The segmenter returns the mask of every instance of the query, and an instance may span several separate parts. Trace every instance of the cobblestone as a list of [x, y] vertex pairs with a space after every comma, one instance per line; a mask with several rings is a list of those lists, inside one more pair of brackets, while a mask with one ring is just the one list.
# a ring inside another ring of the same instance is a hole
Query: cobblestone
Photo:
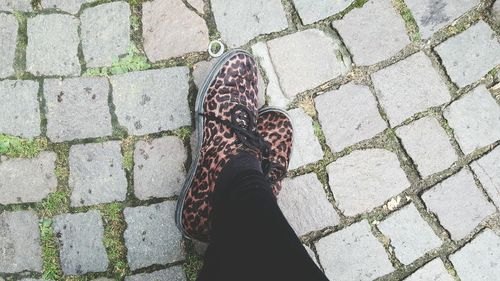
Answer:
[[0, 42], [3, 42], [0, 46], [0, 78], [4, 78], [10, 76], [14, 74], [14, 64], [16, 45], [18, 27], [19, 27], [18, 23], [16, 19], [13, 15], [5, 14], [1, 13], [0, 16]]
[[293, 0], [294, 5], [297, 10], [302, 21], [305, 25], [313, 23], [326, 18], [330, 16], [340, 12], [349, 6], [355, 0], [342, 0], [338, 1], [318, 0]]
[[188, 3], [200, 13], [202, 14], [204, 13], [204, 9], [205, 5], [203, 1], [204, 0], [187, 0]]
[[409, 277], [403, 280], [406, 281], [426, 281], [430, 280], [437, 281], [451, 281], [455, 280], [448, 273], [442, 261], [438, 257], [436, 259], [430, 262], [418, 270]]
[[0, 2], [0, 11], [7, 11], [11, 12], [15, 11], [30, 12], [32, 11], [31, 2], [30, 0], [4, 0]]
[[131, 276], [125, 278], [125, 281], [166, 281], [164, 280], [173, 281], [185, 281], [186, 279], [185, 275], [182, 269], [183, 268], [179, 266], [175, 266], [166, 269], [157, 271], [150, 273], [146, 273], [138, 274]]
[[472, 163], [471, 166], [473, 170], [477, 176], [490, 197], [499, 209], [500, 207], [500, 147], [498, 147], [492, 151], [478, 160]]
[[313, 163], [323, 158], [324, 153], [318, 140], [314, 133], [313, 122], [312, 118], [307, 115], [301, 108], [297, 108], [288, 112], [291, 118], [294, 128], [294, 137], [293, 150], [289, 165], [289, 169], [295, 169], [308, 164]]
[[79, 11], [82, 5], [86, 3], [90, 3], [96, 0], [66, 0], [62, 1], [58, 0], [41, 0], [41, 4], [44, 9], [55, 9], [61, 11], [67, 12], [73, 14], [77, 14]]

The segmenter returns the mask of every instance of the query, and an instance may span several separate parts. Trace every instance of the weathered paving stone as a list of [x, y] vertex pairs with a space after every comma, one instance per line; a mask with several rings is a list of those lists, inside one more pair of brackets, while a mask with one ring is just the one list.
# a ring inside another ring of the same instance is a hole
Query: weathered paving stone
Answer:
[[500, 139], [500, 108], [488, 91], [482, 84], [475, 89], [458, 100], [454, 102], [444, 110], [444, 116], [447, 120], [449, 125], [453, 130], [456, 138], [462, 150], [466, 154], [471, 153], [476, 149], [492, 143]]
[[496, 211], [494, 205], [488, 202], [475, 183], [472, 175], [468, 170], [464, 169], [463, 170], [440, 183], [422, 195], [422, 197], [428, 209], [437, 215], [440, 222], [450, 233], [452, 239], [459, 240], [465, 237], [484, 219]]
[[188, 3], [200, 13], [203, 14], [204, 12], [204, 5], [205, 7], [203, 0], [187, 0]]
[[492, 151], [478, 160], [472, 163], [471, 166], [477, 176], [482, 184], [482, 185], [498, 208], [500, 208], [500, 147], [498, 147]]
[[370, 65], [389, 58], [408, 45], [410, 41], [407, 35], [404, 22], [393, 6], [391, 0], [371, 0], [365, 4], [362, 8], [351, 10], [343, 19], [333, 22], [332, 25], [337, 30], [353, 56], [354, 62], [359, 65]]
[[371, 234], [370, 227], [366, 220], [364, 220], [323, 238], [316, 243], [316, 247], [320, 261], [325, 271], [326, 276], [331, 280], [342, 281], [350, 281], [354, 280], [363, 281], [373, 280], [394, 270], [382, 246], [375, 237]]
[[172, 136], [162, 137], [149, 142], [141, 141], [136, 144], [134, 155], [134, 193], [136, 197], [142, 200], [163, 197], [170, 197], [179, 194], [181, 188], [186, 175], [184, 164], [187, 159], [187, 152], [182, 142], [179, 138]]
[[156, 0], [143, 3], [143, 15], [142, 20], [143, 26], [144, 46], [146, 54], [150, 60], [154, 62], [184, 55], [188, 53], [206, 51], [208, 44], [208, 29], [204, 20], [195, 13], [187, 8], [181, 0], [176, 0], [166, 1]]
[[341, 210], [348, 216], [353, 216], [363, 212], [368, 211], [382, 204], [390, 198], [398, 194], [410, 186], [405, 174], [401, 168], [397, 157], [394, 153], [381, 149], [367, 149], [369, 150], [355, 151], [350, 154], [335, 161], [327, 167], [329, 178], [329, 184]]
[[401, 138], [404, 147], [416, 165], [422, 177], [426, 177], [432, 174], [443, 170], [449, 167], [457, 160], [457, 156], [446, 133], [437, 120], [433, 117], [425, 117], [405, 126], [401, 127], [396, 130], [396, 134]]
[[15, 56], [16, 44], [18, 27], [18, 23], [16, 19], [13, 15], [6, 14], [0, 13], [0, 42], [3, 42], [0, 46], [0, 78], [4, 78], [10, 76], [14, 74], [14, 67], [13, 67]]
[[53, 226], [54, 230], [59, 241], [61, 265], [64, 274], [69, 275], [79, 275], [91, 272], [102, 272], [106, 271], [109, 263], [103, 241], [104, 228], [101, 216], [97, 210], [92, 210], [85, 213], [65, 214], [54, 217]]
[[487, 228], [468, 244], [454, 254], [449, 257], [454, 266], [459, 276], [462, 281], [488, 281], [496, 279], [500, 274], [500, 267], [499, 263], [500, 257], [500, 237]]
[[423, 266], [403, 281], [427, 281], [431, 280], [436, 281], [452, 281], [454, 280], [447, 271], [442, 261], [438, 258]]
[[187, 280], [181, 266], [175, 266], [166, 269], [157, 271], [150, 273], [146, 273], [138, 274], [131, 276], [125, 278], [125, 281], [185, 281]]
[[28, 42], [26, 52], [26, 65], [27, 71], [35, 75], [49, 75], [74, 76], [79, 75], [81, 70], [79, 60], [77, 56], [79, 42], [78, 29], [79, 21], [74, 16], [59, 14], [53, 14], [49, 15], [39, 15], [33, 18], [28, 18]]
[[406, 265], [410, 264], [412, 262], [429, 251], [440, 246], [442, 242], [435, 234], [430, 226], [423, 220], [418, 211], [413, 204], [411, 204], [391, 215], [377, 226], [383, 234], [389, 237], [397, 258]]
[[323, 158], [324, 153], [318, 140], [314, 133], [313, 122], [312, 118], [307, 115], [301, 108], [297, 108], [288, 112], [293, 123], [294, 129], [294, 137], [293, 150], [290, 161], [289, 168], [290, 170], [295, 169], [307, 164], [315, 162]]
[[32, 11], [31, 2], [30, 0], [4, 0], [0, 1], [0, 11], [7, 11], [11, 12], [16, 11], [28, 12]]
[[57, 0], [42, 0], [41, 3], [43, 8], [46, 9], [55, 9], [61, 11], [67, 12], [73, 14], [77, 14], [79, 11], [82, 5], [86, 3], [89, 3], [96, 0], [63, 0], [65, 1]]
[[361, 86], [350, 83], [341, 87], [337, 90], [325, 93], [316, 98], [315, 102], [318, 113], [318, 117], [325, 135], [327, 143], [333, 151], [340, 151], [345, 148], [358, 142], [373, 137], [387, 128], [387, 124], [380, 116], [375, 98], [367, 86]]
[[111, 76], [110, 80], [113, 87], [113, 101], [116, 107], [116, 114], [121, 125], [126, 127], [131, 134], [140, 135], [174, 129], [191, 124], [190, 110], [188, 104], [188, 76], [189, 70], [184, 67], [176, 67], [158, 70], [152, 70], [140, 72], [133, 72], [121, 75]]
[[120, 143], [116, 141], [102, 143], [75, 145], [70, 148], [69, 161], [70, 170], [69, 185], [72, 189], [71, 200], [71, 206], [86, 206], [125, 200], [127, 191], [127, 180], [122, 165], [123, 161], [121, 153]]
[[72, 78], [63, 80], [57, 79], [49, 79], [44, 81], [44, 95], [46, 103], [47, 129], [47, 135], [53, 142], [59, 142], [85, 138], [91, 138], [107, 136], [112, 134], [111, 116], [109, 110], [108, 104], [109, 84], [106, 78], [99, 78]]
[[302, 21], [305, 25], [313, 23], [340, 12], [349, 6], [355, 0], [342, 0], [338, 1], [318, 0], [293, 0], [294, 5], [297, 10]]
[[39, 83], [34, 81], [14, 80], [5, 80], [0, 82], [0, 113], [0, 133], [18, 136], [26, 138], [32, 138], [40, 135], [40, 116], [38, 100], [38, 95]]
[[308, 174], [291, 179], [286, 179], [283, 184], [283, 188], [278, 199], [278, 204], [294, 230], [300, 236], [312, 231], [320, 230], [328, 226], [333, 226], [338, 224], [340, 220], [332, 205], [328, 200], [321, 184], [315, 174]]
[[493, 4], [492, 9], [492, 13], [495, 18], [497, 22], [500, 22], [500, 2], [497, 1]]
[[438, 45], [435, 49], [439, 55], [452, 81], [456, 83], [460, 88], [478, 80], [494, 67], [500, 63], [500, 44], [494, 32], [485, 22], [481, 20], [463, 32]]
[[115, 2], [104, 4], [91, 8], [85, 9], [80, 17], [81, 21], [81, 31], [83, 52], [86, 62], [86, 67], [95, 67], [108, 66], [121, 55], [126, 53], [130, 45], [130, 8], [128, 4], [124, 2]]
[[280, 0], [259, 0], [255, 1], [239, 0], [233, 0], [229, 6], [225, 0], [213, 0], [211, 4], [218, 30], [221, 32], [222, 39], [231, 47], [236, 47], [242, 45], [258, 35], [281, 31], [289, 26]]
[[14, 273], [24, 271], [33, 271], [42, 272], [42, 251], [40, 245], [40, 236], [38, 224], [38, 219], [36, 215], [33, 211], [19, 211], [17, 212], [6, 212], [0, 213], [0, 272], [5, 273]]
[[430, 107], [437, 106], [446, 102], [450, 99], [448, 89], [436, 70], [434, 69], [430, 60], [423, 52], [419, 52], [399, 62], [377, 72], [372, 75], [373, 82], [376, 89], [376, 93], [382, 106], [386, 112], [390, 123], [393, 126], [402, 122], [413, 115]]
[[50, 193], [56, 191], [57, 181], [54, 173], [56, 156], [55, 153], [47, 152], [42, 152], [38, 157], [31, 159], [16, 158], [0, 162], [0, 195], [0, 204], [9, 204], [24, 203], [39, 202], [43, 199]]
[[341, 54], [339, 38], [334, 38], [317, 29], [310, 29], [268, 41], [269, 53], [284, 93], [288, 98], [292, 98], [299, 93], [318, 86], [347, 72], [350, 68], [350, 62], [342, 61], [339, 57], [346, 57]]
[[129, 267], [133, 270], [157, 264], [166, 264], [182, 260], [184, 256], [181, 245], [182, 241], [182, 237], [175, 225], [174, 216], [176, 203], [170, 201], [152, 205], [129, 208], [124, 209], [124, 215], [128, 226], [124, 234], [125, 243], [128, 250], [127, 255]]

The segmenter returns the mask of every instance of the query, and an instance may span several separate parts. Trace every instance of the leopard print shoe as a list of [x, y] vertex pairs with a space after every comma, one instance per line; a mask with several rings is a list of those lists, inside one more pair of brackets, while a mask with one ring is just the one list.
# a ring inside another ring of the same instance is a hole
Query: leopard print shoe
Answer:
[[176, 209], [176, 224], [185, 237], [206, 242], [210, 241], [210, 231], [213, 193], [217, 179], [226, 163], [233, 157], [243, 152], [253, 155], [260, 161], [262, 148], [265, 144], [257, 129], [257, 115], [258, 109], [257, 100], [257, 70], [255, 62], [250, 54], [241, 50], [233, 50], [221, 57], [212, 69], [199, 92], [196, 101], [196, 127], [197, 141], [193, 156], [192, 164], [181, 192]]
[[273, 194], [277, 197], [282, 187], [281, 180], [286, 176], [293, 146], [293, 126], [290, 118], [286, 111], [276, 108], [268, 108], [260, 109], [257, 124], [257, 129], [264, 140], [269, 150], [263, 153], [262, 169], [272, 186]]

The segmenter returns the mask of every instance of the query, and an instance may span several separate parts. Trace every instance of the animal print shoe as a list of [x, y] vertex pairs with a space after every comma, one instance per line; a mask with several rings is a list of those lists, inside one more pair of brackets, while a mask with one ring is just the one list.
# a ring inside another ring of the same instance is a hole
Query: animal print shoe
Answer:
[[253, 155], [261, 162], [261, 149], [265, 144], [257, 129], [257, 115], [258, 111], [257, 98], [257, 70], [255, 62], [250, 54], [242, 50], [233, 50], [221, 57], [212, 69], [198, 93], [196, 104], [196, 127], [197, 141], [191, 167], [183, 186], [176, 209], [176, 223], [183, 235], [189, 238], [206, 242], [210, 240], [210, 230], [212, 207], [212, 197], [217, 179], [226, 163], [233, 157], [242, 153]]
[[293, 126], [290, 118], [286, 111], [280, 109], [268, 107], [259, 111], [259, 114], [257, 124], [257, 128], [269, 148], [267, 152], [263, 154], [262, 167], [264, 173], [267, 177], [272, 187], [274, 195], [277, 197], [282, 187], [281, 181], [286, 175], [289, 164], [293, 146]]

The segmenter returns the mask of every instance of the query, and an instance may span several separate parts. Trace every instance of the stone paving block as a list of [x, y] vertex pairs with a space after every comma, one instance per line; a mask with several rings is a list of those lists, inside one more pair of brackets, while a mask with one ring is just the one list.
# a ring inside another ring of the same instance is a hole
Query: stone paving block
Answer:
[[125, 2], [114, 2], [96, 6], [96, 7], [85, 9], [80, 17], [81, 21], [81, 25], [82, 47], [87, 67], [96, 67], [109, 66], [121, 55], [126, 54], [130, 44], [130, 17], [131, 13], [129, 5]]
[[190, 110], [188, 104], [188, 76], [189, 70], [185, 67], [175, 67], [164, 69], [129, 73], [109, 77], [113, 88], [113, 101], [116, 107], [116, 113], [119, 123], [127, 128], [130, 134], [140, 135], [175, 129], [183, 126], [187, 126], [191, 124], [191, 119]]
[[73, 14], [77, 14], [83, 4], [88, 3], [95, 1], [96, 0], [62, 0], [64, 1], [58, 0], [41, 0], [41, 4], [44, 9], [55, 9], [61, 11], [67, 12]]
[[484, 21], [480, 21], [463, 32], [447, 40], [436, 47], [435, 49], [442, 60], [448, 74], [453, 82], [462, 87], [472, 83], [478, 80], [494, 67], [500, 63], [500, 44], [494, 32]]
[[222, 39], [231, 47], [237, 47], [244, 44], [253, 38], [261, 34], [268, 34], [286, 29], [288, 25], [285, 13], [280, 0], [259, 0], [255, 1], [239, 0], [233, 0], [229, 6], [226, 0], [212, 0], [211, 4], [218, 30], [221, 32]]
[[283, 188], [278, 199], [278, 204], [292, 227], [299, 236], [305, 235], [307, 232], [319, 230], [328, 226], [332, 226], [337, 225], [340, 221], [339, 217], [332, 205], [328, 200], [321, 184], [315, 174], [308, 174], [291, 179], [284, 179]]
[[138, 274], [126, 277], [124, 281], [185, 281], [187, 280], [181, 266], [176, 266], [157, 271], [150, 273], [146, 273]]
[[33, 271], [42, 272], [42, 251], [40, 245], [40, 236], [38, 224], [38, 219], [36, 215], [33, 211], [19, 211], [15, 212], [4, 212], [0, 213], [0, 273], [13, 273], [25, 271]]
[[500, 2], [497, 1], [493, 4], [492, 9], [492, 13], [497, 22], [500, 22]]
[[125, 200], [127, 191], [127, 180], [122, 165], [123, 161], [121, 153], [120, 143], [116, 141], [109, 141], [111, 142], [75, 145], [70, 148], [69, 159], [70, 174], [69, 179], [69, 185], [72, 190], [71, 201], [71, 206], [86, 206]]
[[149, 142], [141, 141], [136, 144], [134, 155], [134, 193], [136, 197], [142, 200], [163, 197], [171, 197], [179, 194], [186, 175], [185, 164], [187, 157], [187, 152], [182, 141], [178, 138], [173, 136], [162, 137]]
[[[310, 29], [268, 41], [269, 53], [284, 93], [288, 98], [292, 98], [299, 93], [309, 89], [311, 89], [348, 72], [350, 68], [350, 62], [343, 61], [338, 57], [341, 57], [340, 42], [338, 38], [334, 38], [317, 29]], [[314, 49], [314, 52], [309, 51]]]
[[401, 167], [397, 157], [394, 153], [381, 149], [367, 149], [369, 150], [355, 151], [350, 154], [339, 159], [327, 166], [327, 170], [329, 177], [329, 183], [339, 208], [348, 216], [353, 216], [363, 212], [368, 211], [382, 204], [392, 197], [400, 193], [411, 185]]
[[4, 80], [0, 82], [0, 113], [0, 133], [28, 138], [33, 138], [41, 134], [40, 125], [40, 116], [38, 100], [38, 95], [39, 83], [35, 81], [21, 80]]
[[454, 130], [454, 134], [462, 150], [465, 154], [469, 154], [476, 149], [490, 144], [500, 139], [500, 108], [493, 97], [490, 94], [483, 84], [475, 89], [458, 100], [454, 102], [444, 110], [444, 116], [447, 120], [450, 127]]
[[401, 138], [403, 145], [405, 149], [416, 165], [418, 170], [422, 177], [426, 177], [434, 173], [447, 169], [458, 159], [454, 149], [451, 144], [448, 136], [437, 120], [433, 117], [424, 117], [406, 126], [401, 127], [396, 130], [396, 134]]
[[305, 25], [313, 23], [338, 13], [342, 11], [350, 5], [355, 0], [342, 0], [338, 1], [320, 0], [293, 0], [294, 5], [297, 10], [302, 21]]
[[472, 174], [466, 169], [463, 170], [440, 183], [422, 195], [422, 197], [428, 209], [437, 215], [441, 225], [445, 227], [450, 233], [453, 240], [459, 240], [465, 237], [484, 219], [496, 211], [494, 205], [488, 202], [475, 183]]
[[5, 14], [1, 13], [0, 16], [0, 42], [3, 42], [0, 46], [0, 78], [4, 78], [15, 74], [13, 66], [15, 57], [16, 44], [18, 27], [18, 23], [16, 19], [13, 15]]
[[459, 276], [462, 281], [488, 281], [496, 279], [500, 274], [500, 267], [499, 263], [500, 259], [500, 237], [491, 230], [487, 229], [480, 233], [477, 237], [454, 254], [449, 257], [454, 266]]
[[291, 118], [294, 129], [294, 138], [293, 149], [289, 165], [290, 170], [298, 168], [307, 164], [315, 162], [323, 158], [324, 153], [318, 140], [314, 133], [313, 122], [312, 118], [305, 113], [303, 109], [299, 108], [288, 111]]
[[181, 0], [161, 1], [163, 0], [155, 0], [143, 3], [142, 7], [142, 18], [144, 42], [144, 47], [146, 54], [151, 61], [154, 62], [184, 55], [188, 53], [206, 51], [209, 43], [208, 30], [205, 21], [194, 12], [188, 9]]
[[359, 281], [372, 280], [389, 273], [394, 270], [383, 247], [377, 239], [371, 233], [368, 221], [364, 220], [323, 238], [316, 243], [316, 249], [318, 253], [320, 261], [325, 271], [326, 276], [331, 280], [340, 281], [350, 281], [355, 280]]
[[148, 206], [133, 207], [129, 207], [124, 210], [124, 215], [128, 226], [124, 234], [125, 243], [128, 250], [127, 253], [128, 263], [131, 270], [134, 270], [156, 264], [166, 264], [182, 260], [184, 256], [181, 245], [182, 243], [182, 236], [175, 225], [174, 217], [176, 202], [169, 201]]
[[0, 11], [7, 11], [11, 12], [16, 11], [26, 12], [30, 12], [32, 11], [31, 2], [30, 0], [3, 0], [1, 1], [0, 2]]
[[203, 14], [204, 12], [204, 5], [205, 7], [203, 0], [187, 0], [188, 3], [200, 13]]
[[315, 98], [315, 102], [319, 120], [326, 138], [327, 143], [333, 151], [340, 151], [349, 146], [363, 140], [371, 138], [383, 131], [387, 128], [387, 124], [381, 117], [378, 110], [376, 100], [370, 91], [368, 87], [357, 85], [351, 83], [342, 86], [337, 90], [325, 93]]
[[408, 265], [418, 258], [422, 256], [427, 252], [440, 246], [442, 242], [435, 234], [432, 229], [420, 215], [418, 211], [413, 204], [411, 204], [392, 214], [378, 225], [378, 227], [382, 233], [390, 238], [391, 244], [394, 248], [396, 256], [403, 264]]
[[11, 204], [39, 202], [52, 192], [56, 191], [57, 181], [54, 171], [55, 167], [56, 154], [51, 152], [42, 152], [39, 156], [31, 159], [15, 158], [0, 162], [0, 195], [0, 204]]
[[443, 262], [438, 258], [437, 258], [432, 261], [428, 263], [404, 280], [405, 281], [427, 281], [431, 280], [436, 281], [454, 281], [453, 277], [449, 274], [444, 266]]
[[102, 272], [106, 271], [109, 263], [103, 241], [104, 230], [101, 215], [97, 210], [92, 210], [85, 213], [65, 214], [54, 217], [53, 224], [54, 231], [59, 242], [59, 248], [62, 271], [67, 275], [81, 275], [90, 272]]
[[340, 20], [332, 22], [332, 26], [338, 31], [352, 54], [354, 62], [359, 65], [371, 65], [391, 57], [410, 43], [406, 30], [404, 21], [393, 6], [391, 0], [371, 0], [365, 4], [362, 8], [355, 9], [350, 12]]
[[57, 142], [67, 141], [77, 139], [92, 138], [112, 135], [111, 117], [108, 105], [109, 84], [106, 78], [91, 77], [81, 78], [72, 78], [63, 80], [57, 79], [48, 79], [44, 81], [44, 96], [46, 103], [47, 129], [47, 135], [52, 141]]
[[486, 155], [471, 164], [473, 170], [479, 179], [482, 185], [490, 197], [499, 209], [500, 207], [500, 147], [498, 147]]
[[70, 15], [56, 14], [40, 15], [28, 19], [28, 42], [26, 52], [26, 70], [35, 75], [45, 75], [76, 76], [80, 74], [81, 70], [79, 60], [77, 56], [79, 42], [78, 29], [79, 23], [78, 19]]
[[424, 53], [419, 52], [399, 62], [377, 72], [372, 75], [373, 81], [379, 101], [386, 112], [391, 125], [394, 126], [402, 122], [416, 113], [423, 111], [430, 107], [437, 106], [450, 100], [450, 95], [444, 82], [440, 77], [437, 71], [434, 69], [430, 60]]

